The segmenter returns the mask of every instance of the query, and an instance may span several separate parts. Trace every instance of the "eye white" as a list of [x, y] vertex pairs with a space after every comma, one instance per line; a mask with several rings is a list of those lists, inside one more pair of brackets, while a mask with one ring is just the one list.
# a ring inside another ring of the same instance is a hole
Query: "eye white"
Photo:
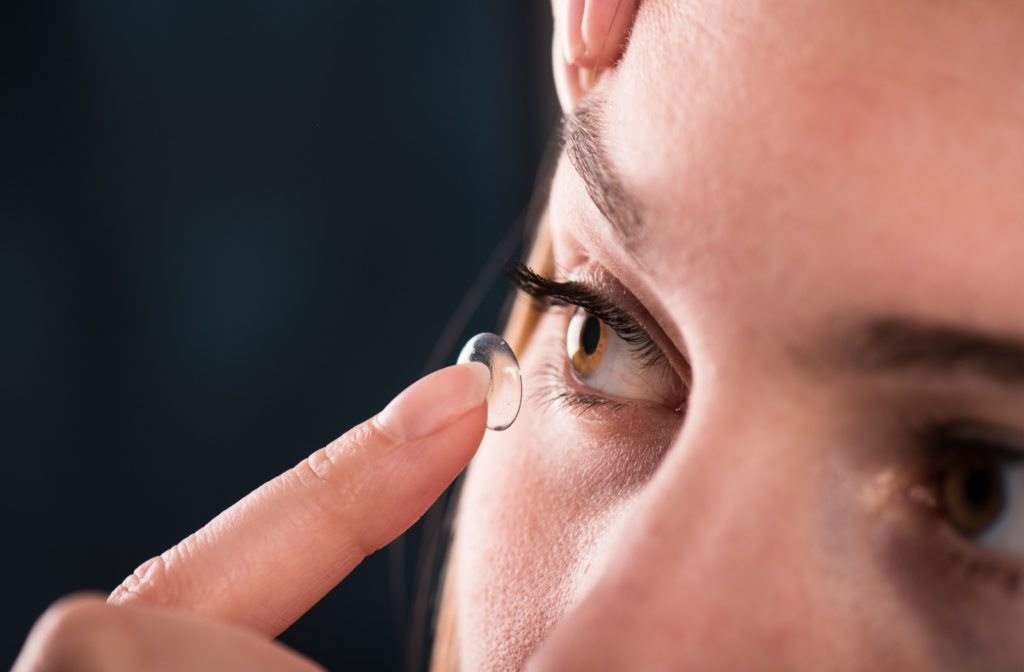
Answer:
[[1004, 464], [1003, 473], [1004, 505], [1002, 511], [994, 524], [987, 530], [974, 538], [975, 543], [999, 552], [1020, 556], [1024, 556], [1024, 465], [1012, 464]]
[[625, 400], [653, 402], [675, 408], [678, 404], [680, 383], [674, 371], [664, 362], [649, 363], [644, 361], [633, 345], [625, 341], [606, 324], [602, 324], [602, 345], [596, 350], [599, 360], [582, 359], [593, 366], [578, 366], [580, 359], [573, 361], [573, 357], [582, 347], [581, 340], [588, 320], [597, 319], [582, 309], [577, 309], [570, 319], [566, 334], [567, 351], [570, 361], [570, 367], [579, 382], [601, 395]]

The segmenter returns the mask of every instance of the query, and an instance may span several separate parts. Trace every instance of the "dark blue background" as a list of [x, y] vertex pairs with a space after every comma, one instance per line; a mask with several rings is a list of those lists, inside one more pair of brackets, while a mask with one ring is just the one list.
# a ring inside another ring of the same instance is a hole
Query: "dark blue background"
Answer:
[[[6, 2], [0, 10], [0, 426], [4, 481], [0, 502], [4, 525], [0, 594], [4, 595], [0, 665], [11, 663], [34, 618], [55, 598], [78, 589], [110, 590], [141, 561], [163, 550], [250, 490], [375, 411], [420, 373], [452, 313], [529, 199], [535, 172], [556, 117], [549, 71], [550, 8], [546, 0], [463, 0], [448, 3], [323, 1], [249, 2], [93, 0], [57, 3]], [[331, 668], [397, 669], [402, 664], [406, 625], [396, 625], [393, 584], [386, 551], [372, 557], [282, 639]], [[493, 327], [506, 289], [498, 282], [462, 334]], [[405, 575], [415, 574], [417, 534], [406, 544]]]

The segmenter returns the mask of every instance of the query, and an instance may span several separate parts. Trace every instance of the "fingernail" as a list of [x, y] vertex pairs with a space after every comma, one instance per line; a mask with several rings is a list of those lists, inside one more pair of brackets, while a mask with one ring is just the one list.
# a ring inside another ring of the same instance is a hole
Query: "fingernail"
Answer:
[[490, 382], [490, 374], [487, 366], [477, 361], [446, 367], [415, 382], [396, 397], [377, 416], [377, 422], [390, 434], [407, 441], [427, 436], [445, 427], [470, 410], [485, 402]]
[[571, 65], [576, 63], [586, 52], [586, 44], [580, 39], [574, 41], [571, 37], [567, 37], [563, 42], [563, 57], [567, 63]]
[[586, 45], [582, 35], [582, 24], [585, 7], [585, 0], [570, 0], [563, 13], [556, 21], [556, 29], [561, 35], [562, 54], [565, 61], [570, 64], [574, 64], [586, 52]]
[[577, 73], [579, 86], [583, 94], [584, 95], [590, 91], [596, 80], [596, 71], [588, 68], [579, 68]]

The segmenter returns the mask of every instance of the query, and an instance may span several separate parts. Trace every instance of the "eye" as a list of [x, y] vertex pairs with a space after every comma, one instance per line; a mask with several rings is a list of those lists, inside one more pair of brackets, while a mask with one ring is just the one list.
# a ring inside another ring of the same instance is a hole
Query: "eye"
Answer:
[[1024, 555], [1024, 473], [1019, 456], [1014, 448], [992, 446], [991, 442], [954, 441], [954, 446], [947, 455], [936, 490], [939, 507], [948, 523], [957, 533], [990, 550], [1016, 555]]
[[581, 308], [577, 308], [569, 320], [566, 336], [567, 355], [573, 372], [578, 381], [601, 395], [628, 400], [653, 402], [678, 410], [683, 402], [683, 387], [679, 378], [647, 333], [637, 328], [627, 334], [619, 334], [601, 319]]
[[1007, 503], [1006, 480], [1003, 467], [990, 457], [973, 456], [955, 461], [945, 470], [941, 484], [940, 501], [951, 525], [964, 536], [975, 538], [990, 530], [1003, 514]]

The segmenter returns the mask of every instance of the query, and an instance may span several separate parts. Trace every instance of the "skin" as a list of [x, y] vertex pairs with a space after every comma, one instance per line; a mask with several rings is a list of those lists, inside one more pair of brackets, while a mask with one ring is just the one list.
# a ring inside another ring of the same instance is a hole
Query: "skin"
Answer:
[[528, 398], [511, 430], [483, 435], [485, 409], [463, 373], [443, 374], [407, 408], [406, 419], [433, 431], [413, 439], [378, 416], [345, 434], [131, 575], [110, 597], [73, 596], [54, 605], [34, 627], [15, 669], [316, 669], [314, 664], [271, 640], [366, 556], [408, 527], [475, 454], [460, 502], [448, 597], [455, 605], [458, 661], [462, 669], [995, 670], [1024, 668], [1024, 645], [1016, 633], [1024, 613], [1024, 590], [1009, 590], [1007, 578], [1024, 569], [1024, 545], [996, 550], [956, 534], [934, 510], [935, 493], [924, 489], [932, 464], [908, 427], [937, 419], [994, 425], [1024, 436], [1021, 387], [959, 365], [942, 371], [858, 366], [844, 358], [848, 331], [879, 316], [905, 316], [919, 323], [1017, 338], [1024, 336], [1024, 316], [1018, 308], [1024, 235], [1020, 177], [1024, 172], [1023, 10], [1011, 3], [854, 0], [742, 3], [660, 0], [556, 0], [553, 66], [563, 110], [598, 109], [608, 162], [639, 208], [627, 241], [601, 213], [570, 160], [563, 156], [552, 186], [548, 220], [559, 279], [584, 279], [640, 317], [689, 389], [685, 412], [647, 402], [582, 412], [550, 402], [550, 387], [588, 391], [569, 375], [552, 381], [551, 362], [565, 366], [566, 311], [547, 313], [519, 354]]
[[[1014, 3], [856, 0], [833, 2], [746, 3], [650, 0], [642, 4], [621, 65], [603, 74], [582, 104], [600, 106], [608, 160], [640, 207], [641, 230], [625, 245], [593, 202], [572, 163], [563, 155], [552, 189], [549, 215], [555, 264], [561, 278], [595, 276], [611, 291], [627, 288], [664, 338], [665, 350], [693, 371], [686, 417], [643, 405], [612, 412], [571, 410], [531, 397], [512, 430], [487, 436], [471, 467], [461, 500], [453, 559], [459, 657], [464, 669], [515, 669], [530, 659], [530, 669], [856, 670], [1019, 669], [1024, 665], [1024, 598], [995, 579], [1024, 564], [1024, 546], [995, 554], [955, 534], [939, 517], [909, 496], [929, 463], [902, 427], [929, 416], [996, 425], [1024, 434], [1021, 387], [967, 371], [864, 371], [837, 361], [845, 326], [882, 315], [1018, 338], [1024, 335], [1020, 288], [1024, 279], [1024, 205], [1019, 184], [1024, 172], [1024, 10]], [[540, 384], [546, 362], [564, 352], [566, 313], [546, 314], [520, 357], [527, 386]], [[562, 83], [562, 102], [570, 114], [581, 94]]]

